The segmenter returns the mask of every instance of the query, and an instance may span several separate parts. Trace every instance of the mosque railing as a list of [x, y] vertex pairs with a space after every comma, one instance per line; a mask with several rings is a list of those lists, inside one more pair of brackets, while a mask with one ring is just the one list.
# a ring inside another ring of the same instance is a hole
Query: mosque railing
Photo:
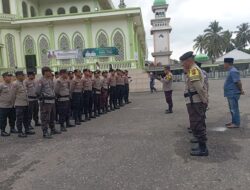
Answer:
[[0, 20], [11, 20], [16, 18], [16, 15], [10, 14], [0, 14]]
[[[54, 71], [58, 71], [61, 69], [66, 69], [72, 71], [76, 69], [78, 69], [82, 70], [87, 68], [93, 71], [97, 70], [97, 69], [102, 71], [107, 70], [109, 70], [112, 65], [113, 70], [114, 69], [116, 69], [127, 70], [141, 68], [141, 64], [136, 60], [129, 60], [127, 61], [109, 62], [104, 62], [99, 63], [99, 67], [96, 63], [88, 63], [70, 64], [64, 64], [59, 61], [58, 62], [58, 63], [50, 65], [48, 66]], [[0, 67], [0, 75], [5, 72], [9, 72], [13, 73], [18, 70], [23, 70], [25, 73], [26, 69], [25, 67], [12, 68]], [[41, 66], [37, 66], [37, 71], [39, 75], [41, 72]]]

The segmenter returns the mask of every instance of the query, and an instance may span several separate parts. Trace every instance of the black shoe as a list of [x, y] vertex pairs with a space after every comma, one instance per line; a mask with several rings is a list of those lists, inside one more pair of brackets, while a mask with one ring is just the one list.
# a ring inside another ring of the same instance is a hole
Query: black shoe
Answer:
[[190, 128], [188, 128], [188, 132], [191, 133], [192, 133], [192, 129]]
[[44, 131], [43, 134], [43, 138], [48, 139], [52, 139], [52, 138], [51, 134], [46, 131]]
[[40, 127], [42, 125], [38, 122], [36, 122], [35, 125], [36, 127]]
[[65, 126], [63, 125], [61, 125], [61, 132], [67, 132], [67, 130]]
[[166, 110], [165, 113], [166, 114], [172, 114], [174, 112], [170, 110]]
[[193, 156], [200, 156], [198, 157], [204, 156], [208, 156], [209, 154], [206, 144], [207, 143], [199, 143], [199, 147], [196, 149], [191, 151], [190, 155]]
[[14, 128], [10, 130], [10, 133], [17, 134], [19, 132]]
[[76, 120], [75, 125], [81, 125], [81, 122], [77, 121]]
[[66, 128], [72, 128], [76, 126], [72, 124], [68, 124], [67, 123]]
[[95, 119], [97, 117], [93, 116], [90, 116], [90, 118]]
[[22, 138], [26, 138], [27, 136], [28, 135], [24, 133], [20, 133], [19, 132], [18, 137]]
[[194, 138], [190, 140], [190, 143], [194, 143], [194, 144], [199, 142], [197, 138]]
[[27, 135], [34, 135], [36, 133], [32, 131], [28, 131], [24, 133]]
[[61, 134], [61, 132], [55, 129], [52, 129], [51, 132], [52, 136], [53, 135]]
[[30, 125], [29, 128], [29, 130], [34, 130], [34, 127]]
[[4, 131], [2, 131], [1, 134], [1, 136], [6, 137], [10, 136], [10, 134]]
[[87, 122], [83, 119], [81, 119], [80, 122]]

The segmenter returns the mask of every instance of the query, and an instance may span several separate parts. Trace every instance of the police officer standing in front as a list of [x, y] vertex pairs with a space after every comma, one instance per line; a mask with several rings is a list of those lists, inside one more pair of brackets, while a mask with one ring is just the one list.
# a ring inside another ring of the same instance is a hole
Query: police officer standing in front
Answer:
[[[12, 74], [7, 72], [6, 72], [2, 74], [3, 80], [3, 81], [0, 85], [0, 124], [1, 136], [5, 137], [10, 136], [10, 133], [14, 133], [18, 133], [17, 132], [15, 128], [15, 110], [13, 107], [13, 97], [12, 90], [13, 86], [12, 79]], [[9, 133], [6, 132], [7, 121], [7, 117], [9, 119], [10, 131], [11, 132]]]
[[[17, 71], [15, 74], [17, 79], [14, 84], [13, 87], [13, 99], [15, 103], [16, 115], [16, 124], [18, 131], [18, 137], [25, 138], [23, 137], [27, 137], [27, 135], [33, 135], [36, 133], [32, 131], [31, 132], [29, 128], [29, 124], [28, 117], [29, 119], [28, 104], [28, 99], [27, 90], [24, 83], [25, 77], [23, 71]], [[23, 132], [23, 127], [24, 125], [25, 132]]]
[[185, 94], [184, 94], [186, 101], [187, 108], [189, 116], [190, 123], [190, 127], [195, 138], [197, 138], [198, 143], [199, 143], [197, 148], [193, 148], [191, 152], [191, 156], [208, 156], [208, 151], [206, 143], [207, 141], [206, 131], [205, 114], [206, 106], [207, 108], [208, 98], [207, 91], [204, 82], [204, 77], [200, 68], [195, 64], [193, 52], [188, 52], [180, 57], [180, 61], [182, 62], [184, 69], [187, 73], [187, 78], [185, 86]]
[[[52, 72], [50, 68], [48, 67], [43, 67], [42, 70], [42, 75], [43, 75], [39, 81], [38, 80], [38, 84], [36, 88], [36, 93], [40, 100], [40, 112], [41, 124], [43, 132], [43, 137], [47, 139], [50, 139], [52, 134], [60, 134], [60, 132], [55, 129], [54, 121], [55, 117], [54, 112], [55, 103], [55, 99], [54, 84], [52, 78]], [[51, 130], [50, 134], [48, 130], [49, 126]]]
[[35, 73], [33, 72], [28, 72], [27, 75], [28, 78], [26, 79], [24, 83], [27, 89], [28, 96], [29, 108], [29, 125], [31, 129], [33, 128], [31, 124], [32, 118], [35, 122], [35, 126], [41, 126], [40, 122], [39, 124], [39, 119], [38, 115], [39, 111], [39, 105], [36, 93], [36, 88]]

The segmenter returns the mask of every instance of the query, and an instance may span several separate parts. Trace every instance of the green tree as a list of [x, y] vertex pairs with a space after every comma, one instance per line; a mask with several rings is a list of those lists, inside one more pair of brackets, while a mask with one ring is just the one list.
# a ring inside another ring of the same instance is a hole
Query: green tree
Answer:
[[223, 53], [225, 48], [224, 46], [223, 29], [219, 24], [219, 22], [215, 21], [213, 22], [211, 22], [208, 28], [204, 30], [204, 35], [206, 43], [205, 46], [205, 52], [212, 60], [212, 62], [215, 62], [216, 58], [220, 57]]
[[237, 27], [238, 30], [235, 32], [236, 34], [235, 42], [236, 48], [242, 49], [242, 50], [246, 48], [250, 42], [250, 27], [248, 23], [244, 23], [238, 26]]
[[228, 52], [234, 50], [232, 49], [236, 49], [235, 48], [232, 37], [233, 36], [233, 32], [231, 32], [228, 30], [226, 31], [224, 31], [222, 35], [224, 41], [223, 44], [223, 51], [227, 53]]
[[195, 43], [193, 47], [197, 52], [202, 53], [205, 51], [205, 47], [206, 43], [204, 35], [200, 35], [195, 39], [194, 40]]

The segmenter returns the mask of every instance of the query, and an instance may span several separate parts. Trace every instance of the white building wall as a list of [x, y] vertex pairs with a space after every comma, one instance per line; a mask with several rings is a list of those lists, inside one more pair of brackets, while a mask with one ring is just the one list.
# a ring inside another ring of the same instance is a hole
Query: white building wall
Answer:
[[109, 42], [109, 46], [113, 46], [113, 42], [112, 35], [115, 33], [112, 33], [118, 29], [123, 32], [124, 37], [125, 53], [125, 59], [127, 59], [128, 60], [130, 56], [129, 52], [129, 41], [128, 28], [128, 24], [126, 19], [116, 19], [118, 20], [114, 20], [110, 21], [109, 20], [101, 21], [96, 21], [92, 23], [92, 30], [93, 36], [92, 34], [93, 39], [92, 40], [95, 48], [96, 46], [96, 38], [99, 31], [103, 30], [108, 34]]
[[[160, 52], [169, 51], [169, 34], [165, 31], [156, 31], [154, 34], [154, 42], [155, 46], [154, 49], [155, 47], [155, 52]], [[159, 38], [160, 35], [163, 35], [164, 38]]]

